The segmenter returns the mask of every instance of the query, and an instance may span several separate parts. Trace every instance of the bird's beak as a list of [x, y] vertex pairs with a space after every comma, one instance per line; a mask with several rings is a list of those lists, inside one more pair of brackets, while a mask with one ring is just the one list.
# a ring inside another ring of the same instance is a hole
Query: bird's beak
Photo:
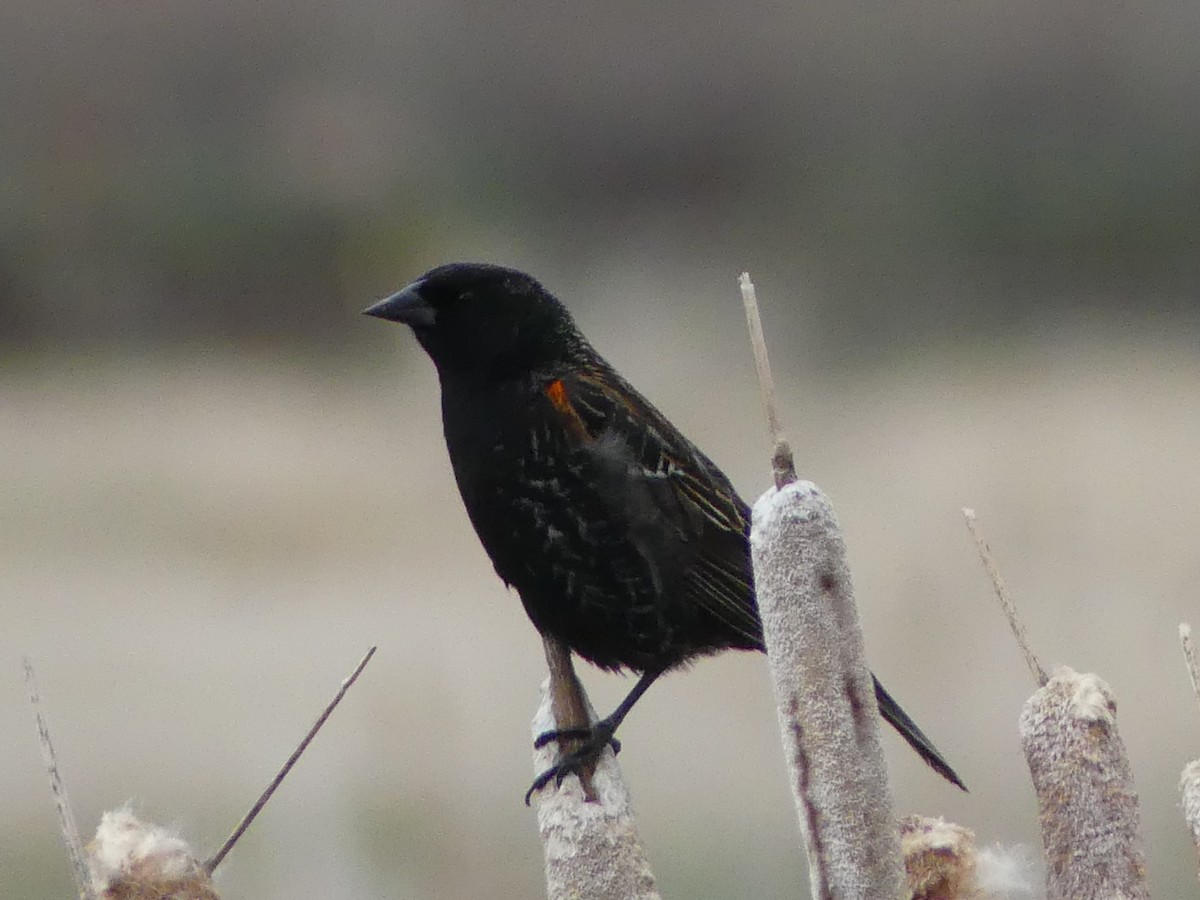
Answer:
[[420, 280], [407, 286], [396, 293], [381, 300], [364, 310], [363, 314], [409, 325], [414, 328], [423, 327], [431, 327], [435, 321], [435, 309], [421, 296], [420, 289], [423, 285]]

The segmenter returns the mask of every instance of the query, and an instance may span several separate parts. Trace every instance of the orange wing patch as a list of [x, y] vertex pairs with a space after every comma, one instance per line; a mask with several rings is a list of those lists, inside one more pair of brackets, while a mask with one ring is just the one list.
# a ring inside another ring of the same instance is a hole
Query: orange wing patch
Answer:
[[555, 407], [561, 412], [574, 412], [567, 398], [565, 386], [561, 380], [555, 380], [549, 384], [545, 390], [545, 393]]
[[581, 441], [588, 441], [592, 439], [582, 419], [568, 397], [565, 386], [561, 380], [556, 379], [547, 386], [544, 392], [554, 408], [563, 418], [567, 429], [570, 434]]

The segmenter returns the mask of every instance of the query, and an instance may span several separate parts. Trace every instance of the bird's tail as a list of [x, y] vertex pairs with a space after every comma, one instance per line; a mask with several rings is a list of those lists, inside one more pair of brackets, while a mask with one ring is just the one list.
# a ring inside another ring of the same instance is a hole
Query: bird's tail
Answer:
[[950, 782], [966, 792], [967, 788], [928, 738], [884, 688], [877, 678], [872, 676], [879, 711], [883, 718], [896, 729], [899, 733], [927, 764]]

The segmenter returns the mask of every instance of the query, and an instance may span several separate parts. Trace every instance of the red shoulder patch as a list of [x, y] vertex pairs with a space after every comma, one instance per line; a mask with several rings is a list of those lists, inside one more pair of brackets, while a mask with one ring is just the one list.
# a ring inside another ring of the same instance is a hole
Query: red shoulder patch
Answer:
[[590, 441], [591, 437], [582, 419], [568, 397], [566, 388], [561, 379], [555, 379], [543, 391], [553, 407], [563, 418], [568, 432], [581, 441]]
[[545, 390], [545, 394], [550, 400], [553, 406], [561, 412], [569, 412], [574, 413], [566, 394], [565, 386], [561, 380], [555, 380], [549, 384]]

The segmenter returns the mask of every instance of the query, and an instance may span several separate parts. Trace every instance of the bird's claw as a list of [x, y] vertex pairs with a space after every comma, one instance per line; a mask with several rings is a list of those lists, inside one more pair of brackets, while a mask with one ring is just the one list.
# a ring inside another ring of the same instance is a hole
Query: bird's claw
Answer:
[[[581, 728], [566, 729], [545, 731], [538, 735], [534, 742], [534, 749], [540, 749], [552, 742], [570, 740], [589, 741], [593, 736], [593, 729]], [[610, 734], [607, 742], [615, 754], [619, 754], [621, 750], [621, 742], [614, 736]]]
[[557, 789], [569, 775], [574, 774], [581, 777], [584, 771], [594, 764], [606, 747], [612, 747], [614, 754], [620, 751], [620, 742], [613, 736], [613, 727], [602, 721], [597, 723], [590, 729], [568, 729], [544, 732], [535, 741], [535, 747], [539, 749], [552, 741], [574, 739], [582, 741], [580, 746], [537, 776], [523, 798], [526, 806], [530, 805], [532, 795], [544, 788], [553, 780]]
[[562, 780], [567, 773], [560, 765], [555, 765], [546, 770], [536, 777], [524, 797], [524, 802], [526, 806], [530, 805], [532, 795], [542, 789], [553, 779], [558, 779], [556, 786], [561, 786]]
[[581, 777], [585, 769], [594, 759], [596, 754], [581, 751], [592, 749], [586, 747], [567, 756], [537, 776], [523, 798], [526, 806], [530, 805], [532, 795], [544, 788], [553, 780], [556, 788], [560, 788], [568, 775], [574, 774]]

